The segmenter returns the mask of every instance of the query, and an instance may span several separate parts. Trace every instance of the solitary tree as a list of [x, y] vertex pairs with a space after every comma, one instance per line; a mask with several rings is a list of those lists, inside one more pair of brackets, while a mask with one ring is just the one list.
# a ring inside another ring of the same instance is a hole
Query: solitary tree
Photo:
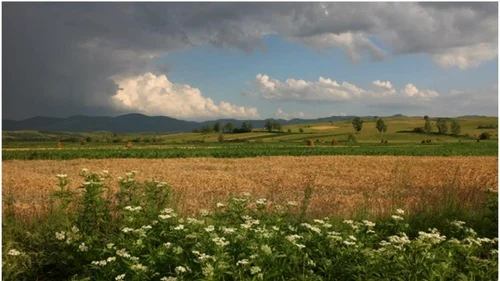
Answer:
[[271, 132], [273, 129], [273, 125], [274, 125], [272, 121], [270, 120], [269, 120], [265, 123], [264, 127], [267, 131]]
[[461, 131], [461, 127], [457, 120], [453, 119], [451, 123], [451, 131], [453, 135], [459, 135]]
[[221, 125], [219, 121], [218, 121], [214, 124], [213, 129], [213, 131], [218, 133], [219, 132], [220, 132]]
[[302, 134], [304, 132], [303, 128], [299, 128], [299, 132]]
[[427, 133], [431, 133], [432, 132], [432, 128], [430, 120], [427, 118], [425, 122], [424, 128]]
[[272, 125], [273, 129], [277, 130], [278, 131], [282, 131], [282, 126], [280, 122], [278, 121], [274, 121]]
[[223, 134], [220, 134], [218, 138], [219, 143], [220, 142], [224, 142], [224, 138]]
[[361, 131], [362, 129], [363, 124], [363, 120], [359, 117], [357, 117], [353, 119], [352, 124], [354, 128], [356, 131], [357, 132]]
[[425, 115], [424, 118], [425, 121], [428, 121], [429, 120], [429, 116]]
[[251, 132], [253, 128], [252, 124], [250, 123], [252, 122], [243, 122], [241, 126], [241, 131], [246, 132]]
[[232, 132], [233, 130], [233, 124], [231, 123], [227, 123], [226, 125], [225, 123], [224, 130], [227, 132]]
[[439, 118], [436, 123], [436, 127], [437, 127], [439, 133], [442, 134], [446, 134], [448, 130], [448, 125], [445, 119], [443, 119]]
[[[386, 125], [382, 118], [381, 118], [377, 120], [376, 127], [379, 132], [380, 133], [384, 131], [385, 133], [387, 127]], [[385, 131], [384, 130], [385, 128]]]
[[212, 127], [208, 125], [204, 125], [201, 129], [201, 132], [207, 134], [205, 133], [210, 133], [214, 130], [213, 129]]

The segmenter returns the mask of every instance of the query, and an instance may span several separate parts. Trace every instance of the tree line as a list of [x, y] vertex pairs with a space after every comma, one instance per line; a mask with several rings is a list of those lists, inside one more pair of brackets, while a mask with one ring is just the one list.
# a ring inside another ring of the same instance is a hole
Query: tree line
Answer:
[[[458, 120], [454, 119], [442, 118], [438, 118], [435, 124], [439, 134], [446, 134], [450, 131], [452, 135], [459, 135], [461, 132], [461, 126]], [[425, 133], [433, 133], [433, 127], [431, 122], [429, 116], [425, 115], [424, 118], [425, 122], [424, 127], [418, 127], [413, 130], [414, 132]], [[362, 130], [364, 121], [359, 117], [355, 117], [352, 121], [353, 128], [356, 132], [360, 132]], [[387, 131], [387, 125], [383, 119], [379, 118], [376, 123], [377, 130], [381, 133]]]
[[224, 125], [219, 121], [217, 121], [213, 126], [209, 125], [205, 125], [198, 129], [194, 129], [193, 132], [196, 133], [210, 133], [214, 132], [219, 133], [243, 133], [250, 132], [253, 130], [253, 126], [251, 122], [243, 122], [241, 126], [242, 127], [237, 128], [231, 123], [227, 123]]

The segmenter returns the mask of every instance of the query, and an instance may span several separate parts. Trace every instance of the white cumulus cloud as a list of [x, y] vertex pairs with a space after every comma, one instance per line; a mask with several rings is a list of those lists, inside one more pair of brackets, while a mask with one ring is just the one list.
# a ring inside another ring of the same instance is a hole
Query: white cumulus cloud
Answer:
[[433, 90], [419, 90], [416, 86], [411, 83], [407, 84], [399, 93], [390, 81], [386, 81], [376, 80], [372, 81], [371, 86], [365, 89], [357, 85], [345, 81], [340, 83], [330, 78], [319, 77], [318, 81], [308, 81], [301, 79], [288, 78], [284, 82], [264, 74], [257, 74], [252, 85], [258, 90], [254, 93], [245, 95], [271, 100], [284, 100], [326, 102], [337, 102], [341, 101], [348, 102], [371, 102], [375, 101], [380, 102], [394, 102], [394, 98], [401, 101], [421, 100], [430, 100], [439, 96], [439, 93]]
[[472, 67], [477, 67], [481, 62], [491, 60], [497, 56], [497, 46], [493, 44], [480, 43], [480, 44], [462, 47], [458, 47], [445, 50], [437, 53], [432, 56], [434, 61], [441, 66], [446, 68], [453, 67], [457, 67], [463, 70]]
[[378, 87], [388, 89], [393, 89], [393, 87], [390, 81], [384, 81], [376, 80], [372, 82], [372, 84]]
[[439, 95], [436, 91], [432, 90], [420, 90], [414, 85], [410, 83], [405, 86], [405, 87], [402, 91], [406, 96], [410, 97], [426, 99], [430, 99], [439, 96]]
[[163, 75], [155, 75], [151, 73], [147, 73], [142, 75], [127, 78], [116, 81], [120, 89], [111, 99], [114, 106], [120, 110], [138, 112], [150, 115], [163, 115], [171, 117], [195, 120], [209, 118], [260, 118], [257, 108], [251, 107], [237, 106], [225, 101], [216, 104], [212, 99], [203, 96], [200, 90], [185, 84], [177, 84], [168, 80], [167, 76]]
[[249, 95], [271, 100], [292, 100], [315, 101], [342, 101], [349, 100], [353, 98], [361, 96], [365, 91], [365, 90], [353, 84], [347, 82], [343, 82], [340, 84], [335, 81], [328, 78], [319, 77], [318, 81], [308, 81], [301, 79], [288, 78], [284, 82], [264, 74], [257, 74], [253, 84], [258, 91], [259, 92]]
[[279, 107], [275, 113], [275, 117], [280, 119], [289, 120], [295, 118], [302, 118], [306, 115], [302, 112], [296, 112], [290, 113], [290, 114], [285, 112], [280, 108]]

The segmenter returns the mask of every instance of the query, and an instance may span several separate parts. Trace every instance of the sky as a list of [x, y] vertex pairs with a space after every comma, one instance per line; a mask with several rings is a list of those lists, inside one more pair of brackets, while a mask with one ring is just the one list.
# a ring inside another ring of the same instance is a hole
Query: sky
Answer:
[[314, 118], [344, 115], [366, 115], [389, 116], [395, 114], [422, 116], [498, 115], [498, 3], [459, 2], [421, 3], [408, 2], [376, 3], [318, 2], [300, 3], [2, 3], [2, 118], [19, 120], [36, 116], [67, 117], [75, 115], [108, 116], [135, 113], [198, 121], [219, 119]]

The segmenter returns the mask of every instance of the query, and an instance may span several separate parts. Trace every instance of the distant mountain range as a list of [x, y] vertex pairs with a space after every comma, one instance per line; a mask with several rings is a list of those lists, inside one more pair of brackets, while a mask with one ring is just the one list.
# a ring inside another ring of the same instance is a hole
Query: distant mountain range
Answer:
[[[323, 122], [335, 121], [351, 119], [356, 116], [334, 116], [315, 119], [293, 119], [289, 120], [277, 119], [253, 120], [222, 119], [202, 122], [186, 121], [164, 116], [148, 116], [141, 114], [127, 114], [115, 117], [101, 117], [85, 116], [79, 115], [66, 118], [42, 117], [34, 117], [19, 121], [2, 119], [3, 131], [32, 130], [49, 131], [84, 132], [105, 131], [121, 133], [141, 133], [152, 132], [165, 133], [188, 132], [200, 128], [205, 125], [212, 125], [219, 121], [224, 124], [231, 122], [234, 127], [240, 127], [244, 121], [251, 122], [254, 128], [263, 128], [267, 120], [277, 120], [283, 125]], [[397, 114], [390, 117], [406, 117], [403, 115]], [[373, 118], [377, 116], [364, 116], [361, 118]]]

